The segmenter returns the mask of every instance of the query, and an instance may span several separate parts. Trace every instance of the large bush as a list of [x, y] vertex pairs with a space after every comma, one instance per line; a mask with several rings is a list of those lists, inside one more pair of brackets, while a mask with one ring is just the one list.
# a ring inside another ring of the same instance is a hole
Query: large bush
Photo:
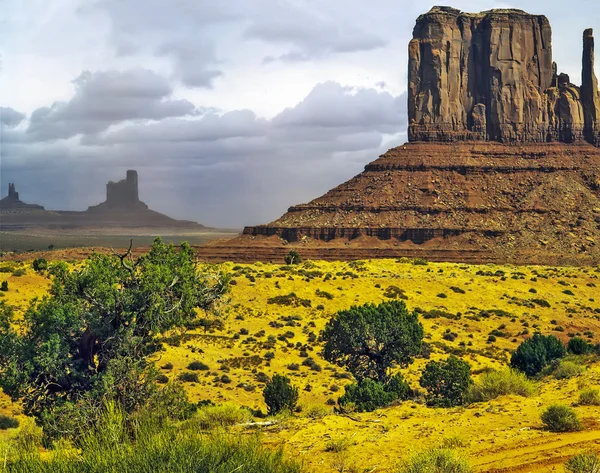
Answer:
[[35, 271], [38, 272], [44, 271], [48, 269], [48, 263], [46, 259], [42, 258], [38, 258], [33, 261], [32, 266]]
[[178, 249], [157, 239], [148, 254], [135, 259], [129, 251], [122, 256], [93, 254], [80, 268], [70, 271], [66, 264], [60, 263], [50, 267], [52, 282], [49, 296], [33, 301], [25, 314], [18, 331], [14, 329], [14, 318], [11, 310], [0, 304], [0, 387], [16, 401], [21, 401], [26, 414], [34, 416], [49, 436], [68, 431], [74, 436], [92, 427], [103, 401], [113, 400], [129, 415], [151, 402], [156, 402], [161, 392], [156, 382], [157, 372], [147, 358], [162, 348], [157, 337], [162, 333], [185, 324], [197, 316], [196, 309], [211, 310], [228, 289], [228, 277], [212, 271], [199, 272], [192, 248], [185, 243]]
[[471, 468], [466, 460], [451, 449], [445, 448], [434, 448], [417, 454], [412, 457], [400, 467], [399, 473], [471, 473]]
[[541, 419], [545, 427], [552, 432], [568, 432], [581, 430], [581, 424], [574, 410], [566, 405], [555, 404], [548, 407], [541, 415]]
[[529, 397], [535, 394], [536, 390], [535, 384], [523, 373], [509, 368], [499, 370], [494, 370], [481, 374], [479, 378], [470, 388], [468, 397], [471, 402], [481, 402], [490, 400], [505, 395], [516, 395], [525, 397]]
[[544, 367], [554, 360], [562, 358], [566, 355], [566, 350], [564, 345], [559, 339], [552, 335], [545, 336], [540, 334], [535, 334], [533, 337], [523, 341], [512, 355], [511, 360], [511, 366], [523, 372], [528, 376], [534, 376], [540, 372]]
[[411, 363], [414, 357], [421, 353], [423, 329], [416, 312], [409, 313], [403, 301], [382, 302], [380, 305], [368, 304], [340, 311], [327, 323], [323, 336], [325, 341], [324, 356], [328, 361], [345, 367], [359, 380], [367, 378], [375, 379], [384, 383], [388, 380], [390, 368], [396, 365], [403, 367]]
[[338, 402], [342, 410], [347, 409], [351, 406], [354, 409], [360, 412], [368, 411], [373, 411], [379, 408], [385, 407], [399, 400], [406, 400], [411, 396], [412, 392], [408, 384], [401, 375], [398, 374], [391, 377], [386, 384], [378, 381], [367, 378], [363, 379], [356, 383], [345, 386], [345, 394], [340, 397]]
[[470, 367], [468, 363], [454, 356], [450, 356], [446, 361], [431, 361], [427, 363], [420, 379], [420, 385], [427, 390], [427, 401], [429, 405], [444, 407], [449, 407], [461, 405], [467, 400], [467, 394], [472, 383], [470, 372]]
[[298, 401], [299, 395], [297, 387], [292, 386], [289, 378], [276, 373], [266, 385], [263, 392], [264, 400], [268, 407], [268, 414], [273, 415], [285, 410], [293, 411]]

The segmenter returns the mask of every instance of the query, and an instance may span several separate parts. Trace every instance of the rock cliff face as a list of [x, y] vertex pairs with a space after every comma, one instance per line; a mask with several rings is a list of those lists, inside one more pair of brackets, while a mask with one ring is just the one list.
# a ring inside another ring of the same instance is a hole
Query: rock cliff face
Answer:
[[106, 201], [96, 206], [89, 207], [88, 211], [139, 210], [148, 209], [148, 206], [143, 202], [139, 200], [138, 187], [138, 178], [137, 171], [133, 170], [128, 170], [126, 174], [126, 179], [117, 182], [109, 181], [106, 190]]
[[418, 18], [409, 47], [409, 141], [451, 141], [484, 140], [511, 143], [544, 142], [557, 141], [567, 143], [585, 140], [593, 144], [599, 144], [600, 125], [596, 117], [600, 117], [600, 107], [597, 84], [594, 74], [594, 41], [591, 29], [584, 32], [583, 79], [581, 89], [571, 84], [567, 75], [557, 73], [557, 67], [552, 61], [552, 35], [550, 25], [545, 16], [531, 15], [519, 10], [494, 10], [478, 14], [464, 13], [449, 7], [434, 7], [430, 12]]

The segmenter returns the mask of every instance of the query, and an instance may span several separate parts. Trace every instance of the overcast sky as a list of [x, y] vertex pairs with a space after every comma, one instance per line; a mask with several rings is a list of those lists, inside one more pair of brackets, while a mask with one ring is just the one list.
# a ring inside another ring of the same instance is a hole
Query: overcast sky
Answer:
[[[106, 181], [123, 179], [126, 169], [138, 169], [141, 199], [155, 210], [208, 225], [235, 228], [274, 220], [291, 205], [308, 201], [362, 171], [364, 165], [406, 139], [406, 103], [407, 47], [416, 18], [437, 2], [389, 0], [0, 0], [0, 191], [5, 196], [9, 182], [15, 182], [23, 200], [53, 209], [80, 210], [104, 200]], [[594, 26], [600, 38], [600, 5], [596, 0], [546, 1], [456, 0], [451, 5], [466, 11], [513, 7], [548, 16], [553, 28], [553, 52], [560, 71], [569, 73], [573, 82], [580, 83], [582, 29]]]

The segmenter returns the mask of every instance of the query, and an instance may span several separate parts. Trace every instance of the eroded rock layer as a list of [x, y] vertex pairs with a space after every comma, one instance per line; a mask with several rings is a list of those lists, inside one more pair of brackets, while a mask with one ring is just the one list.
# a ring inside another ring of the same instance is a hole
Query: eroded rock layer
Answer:
[[397, 246], [397, 254], [402, 254], [402, 242], [418, 245], [463, 251], [485, 250], [488, 258], [497, 259], [526, 250], [539, 255], [584, 254], [594, 258], [600, 257], [600, 165], [600, 149], [585, 143], [566, 145], [558, 143], [544, 143], [532, 145], [509, 145], [485, 142], [447, 144], [441, 143], [410, 143], [391, 150], [365, 167], [365, 171], [309, 203], [292, 207], [279, 219], [267, 225], [246, 227], [244, 235], [266, 237], [277, 236], [289, 242], [345, 240], [349, 243], [364, 236]]
[[434, 7], [430, 12], [418, 18], [409, 47], [409, 141], [447, 141], [484, 140], [504, 142], [540, 142], [557, 141], [567, 143], [584, 140], [596, 145], [600, 144], [600, 101], [594, 69], [594, 40], [591, 29], [585, 31], [581, 88], [571, 84], [568, 75], [558, 73], [552, 61], [552, 35], [550, 25], [545, 16], [528, 14], [519, 10], [497, 10], [476, 14], [464, 13], [449, 7]]

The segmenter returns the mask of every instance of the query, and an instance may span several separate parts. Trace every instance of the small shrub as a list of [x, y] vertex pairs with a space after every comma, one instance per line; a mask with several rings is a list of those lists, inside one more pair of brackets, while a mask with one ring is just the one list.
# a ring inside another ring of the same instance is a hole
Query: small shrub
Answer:
[[348, 406], [352, 405], [352, 410], [356, 410], [360, 412], [368, 412], [373, 411], [379, 408], [386, 407], [397, 401], [409, 399], [412, 394], [410, 387], [401, 375], [398, 374], [391, 377], [387, 383], [382, 383], [378, 381], [367, 378], [361, 380], [357, 383], [350, 384], [345, 387], [345, 394], [340, 397], [338, 402], [342, 410], [347, 410]]
[[571, 353], [577, 355], [582, 355], [590, 353], [593, 349], [593, 346], [588, 343], [587, 341], [579, 337], [575, 337], [570, 339], [567, 345], [567, 350]]
[[248, 410], [237, 406], [225, 404], [226, 405], [210, 406], [206, 406], [199, 409], [195, 417], [193, 418], [192, 423], [197, 423], [201, 429], [206, 430], [213, 429], [219, 427], [227, 427], [242, 423], [251, 421], [251, 414]]
[[207, 371], [210, 369], [209, 366], [202, 362], [198, 361], [194, 361], [189, 364], [188, 364], [187, 368], [188, 370], [197, 371]]
[[332, 440], [326, 443], [325, 448], [325, 452], [340, 453], [346, 450], [350, 445], [349, 439], [344, 438], [336, 440]]
[[569, 459], [565, 464], [565, 470], [572, 473], [600, 473], [600, 458], [596, 452], [591, 451], [591, 452], [582, 453], [575, 456]]
[[20, 277], [25, 275], [26, 274], [26, 270], [24, 269], [18, 269], [14, 271], [13, 270], [12, 276], [16, 277]]
[[584, 372], [584, 367], [573, 362], [565, 360], [561, 360], [556, 366], [553, 371], [553, 376], [557, 379], [568, 379], [579, 375]]
[[600, 405], [600, 390], [592, 388], [588, 388], [581, 391], [579, 395], [579, 404], [584, 405], [591, 405], [596, 406]]
[[443, 407], [451, 407], [463, 404], [467, 398], [467, 393], [472, 382], [470, 374], [470, 367], [468, 363], [452, 355], [446, 361], [431, 361], [427, 363], [420, 379], [420, 385], [427, 390], [427, 404]]
[[511, 360], [511, 366], [523, 372], [529, 376], [533, 376], [539, 373], [543, 368], [554, 360], [562, 358], [566, 355], [566, 351], [565, 347], [559, 339], [552, 335], [545, 336], [540, 334], [534, 334], [534, 336], [522, 342], [512, 355]]
[[574, 410], [566, 405], [555, 404], [550, 406], [542, 413], [541, 418], [545, 428], [553, 432], [569, 432], [581, 430], [581, 424]]
[[0, 291], [7, 292], [9, 290], [8, 281], [4, 280], [0, 285]]
[[156, 376], [156, 382], [160, 384], [166, 384], [169, 382], [169, 378], [165, 375], [161, 373]]
[[304, 415], [309, 418], [314, 419], [320, 419], [326, 416], [331, 414], [331, 409], [327, 407], [320, 404], [312, 404], [305, 407], [303, 411]]
[[19, 421], [15, 418], [8, 416], [0, 414], [0, 430], [14, 429], [15, 428], [19, 427]]
[[181, 382], [197, 383], [199, 382], [199, 378], [197, 373], [187, 372], [183, 372], [178, 375], [178, 380], [183, 381]]
[[438, 448], [424, 451], [415, 455], [408, 461], [401, 466], [399, 473], [471, 473], [471, 468], [466, 460], [457, 454], [454, 450], [446, 448]]
[[297, 388], [291, 385], [290, 379], [284, 376], [278, 374], [274, 374], [270, 382], [267, 383], [263, 392], [264, 400], [268, 407], [268, 411], [271, 416], [285, 410], [293, 411], [298, 401], [299, 396]]
[[167, 362], [167, 363], [161, 366], [161, 369], [166, 370], [172, 370], [173, 368], [173, 364], [171, 362]]
[[471, 402], [482, 402], [491, 400], [504, 395], [517, 395], [525, 397], [529, 397], [535, 394], [536, 390], [535, 384], [523, 373], [513, 369], [508, 368], [501, 370], [495, 370], [483, 373], [472, 387], [470, 388], [468, 397]]

